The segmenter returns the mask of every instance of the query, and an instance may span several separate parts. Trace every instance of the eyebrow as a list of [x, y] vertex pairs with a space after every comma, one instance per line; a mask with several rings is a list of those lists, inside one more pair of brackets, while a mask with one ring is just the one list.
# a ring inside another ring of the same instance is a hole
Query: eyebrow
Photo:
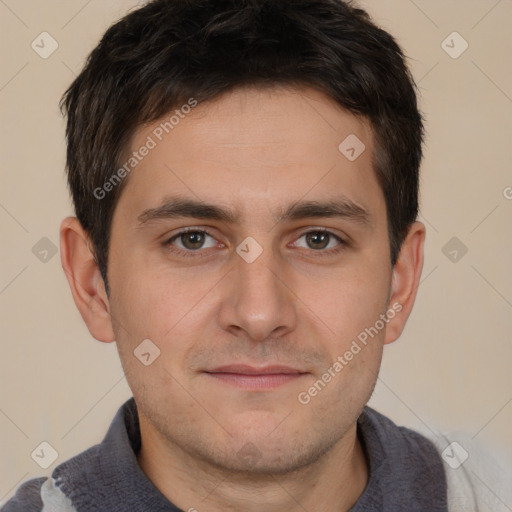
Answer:
[[[234, 224], [240, 223], [241, 216], [232, 210], [197, 200], [182, 198], [171, 198], [164, 201], [159, 207], [144, 210], [138, 217], [138, 222], [140, 227], [152, 221], [177, 218], [192, 218], [214, 220]], [[276, 222], [300, 220], [307, 218], [340, 218], [367, 226], [371, 226], [371, 217], [367, 210], [347, 198], [341, 198], [336, 200], [320, 201], [300, 201], [293, 203], [276, 215]]]

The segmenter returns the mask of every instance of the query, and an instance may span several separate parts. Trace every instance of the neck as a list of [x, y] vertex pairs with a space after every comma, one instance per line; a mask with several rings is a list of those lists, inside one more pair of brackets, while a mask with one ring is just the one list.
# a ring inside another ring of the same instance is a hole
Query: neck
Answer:
[[364, 491], [368, 480], [368, 467], [362, 446], [358, 438], [356, 424], [352, 426], [331, 450], [309, 465], [285, 474], [267, 474], [235, 473], [224, 468], [212, 466], [203, 460], [199, 460], [150, 430], [150, 425], [141, 418], [141, 430], [142, 446], [138, 456], [139, 465], [144, 473], [167, 499], [182, 510], [195, 512], [221, 512], [231, 511], [258, 512], [263, 509], [267, 512], [302, 512], [306, 510], [328, 510], [342, 512], [350, 510]]

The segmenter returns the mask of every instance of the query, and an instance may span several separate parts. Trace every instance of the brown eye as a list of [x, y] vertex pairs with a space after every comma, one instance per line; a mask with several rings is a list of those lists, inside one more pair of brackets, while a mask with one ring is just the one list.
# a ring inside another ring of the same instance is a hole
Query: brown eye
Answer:
[[182, 244], [186, 249], [190, 249], [192, 250], [196, 249], [200, 249], [204, 243], [205, 237], [203, 232], [188, 232], [180, 235], [180, 240]]
[[306, 234], [306, 240], [309, 247], [316, 250], [321, 249], [325, 249], [329, 242], [331, 237], [329, 233], [323, 232], [311, 232]]
[[[343, 239], [331, 232], [324, 230], [312, 230], [303, 234], [302, 234], [294, 245], [307, 249], [310, 249], [324, 253], [334, 252], [340, 249], [340, 246], [346, 245]], [[304, 239], [306, 243], [299, 243], [300, 239]]]
[[350, 244], [345, 239], [334, 233], [325, 229], [310, 229], [309, 231], [305, 232], [296, 239], [292, 246], [301, 248], [301, 252], [307, 254], [312, 257], [319, 258], [324, 258], [336, 257], [345, 250], [350, 248]]
[[[201, 249], [207, 249], [215, 246], [216, 240], [205, 231], [199, 230], [189, 230], [187, 231], [183, 231], [170, 238], [165, 244], [167, 246], [173, 246], [178, 250], [186, 252], [197, 252]], [[211, 242], [207, 240], [211, 238]]]

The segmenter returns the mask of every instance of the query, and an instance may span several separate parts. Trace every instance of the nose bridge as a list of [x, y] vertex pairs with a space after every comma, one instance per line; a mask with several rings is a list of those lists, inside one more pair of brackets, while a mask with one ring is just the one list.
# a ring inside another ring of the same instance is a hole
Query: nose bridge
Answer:
[[[271, 247], [265, 247], [255, 260], [237, 255], [231, 279], [230, 291], [222, 310], [221, 321], [225, 329], [243, 329], [251, 339], [261, 341], [271, 336], [274, 331], [280, 331], [281, 335], [286, 331], [294, 328], [296, 320], [294, 296], [283, 282], [285, 273], [284, 262], [275, 254]], [[249, 252], [254, 249], [249, 243]], [[240, 249], [247, 249], [242, 243]]]
[[278, 266], [276, 263], [276, 259], [271, 248], [266, 248], [256, 260], [251, 262], [243, 261], [239, 261], [237, 266], [238, 282], [238, 290], [240, 298], [246, 295], [254, 298], [261, 297], [265, 297], [271, 303], [279, 299], [282, 291], [280, 289], [282, 285], [275, 275], [279, 275]]

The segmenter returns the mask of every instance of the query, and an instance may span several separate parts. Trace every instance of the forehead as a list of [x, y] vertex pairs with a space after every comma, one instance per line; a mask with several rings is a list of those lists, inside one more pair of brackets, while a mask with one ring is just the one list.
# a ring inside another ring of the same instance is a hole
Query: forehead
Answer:
[[130, 173], [118, 207], [129, 204], [130, 209], [139, 213], [148, 208], [158, 206], [167, 195], [179, 195], [202, 201], [227, 205], [243, 214], [252, 215], [273, 210], [277, 215], [283, 207], [302, 198], [313, 200], [339, 193], [359, 204], [383, 202], [373, 169], [373, 137], [370, 125], [365, 119], [356, 117], [343, 109], [332, 99], [313, 89], [294, 89], [281, 87], [269, 89], [243, 88], [190, 108], [177, 108], [162, 118], [137, 130], [124, 157], [126, 161], [137, 152], [140, 160]]

